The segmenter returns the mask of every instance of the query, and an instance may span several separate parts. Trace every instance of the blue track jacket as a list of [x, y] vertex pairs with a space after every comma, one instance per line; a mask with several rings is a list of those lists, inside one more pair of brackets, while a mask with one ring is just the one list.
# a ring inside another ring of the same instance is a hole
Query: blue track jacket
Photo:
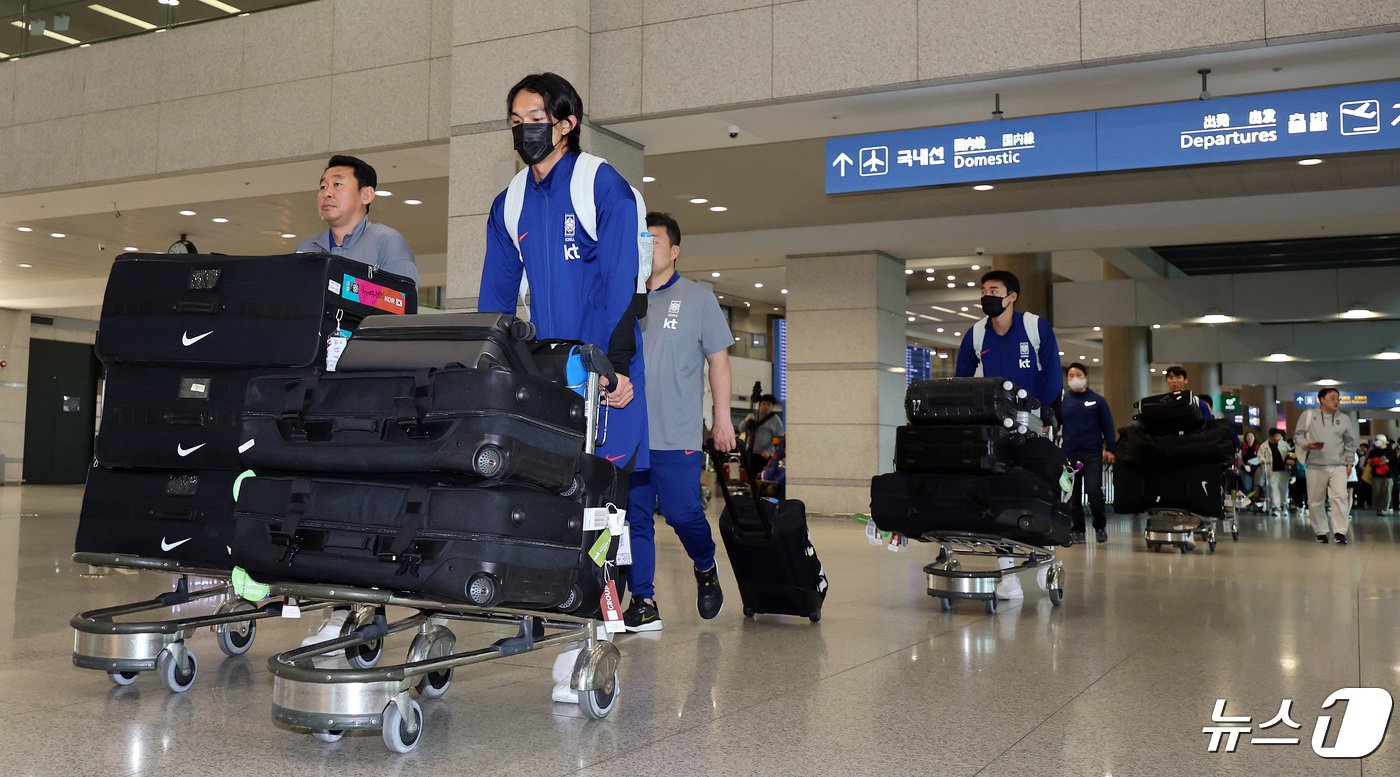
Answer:
[[599, 166], [594, 186], [597, 215], [597, 241], [589, 237], [578, 223], [570, 195], [570, 179], [576, 163], [576, 155], [567, 153], [541, 182], [529, 177], [519, 223], [519, 253], [504, 224], [504, 190], [493, 202], [487, 224], [486, 249], [480, 287], [479, 311], [515, 314], [522, 270], [529, 276], [530, 315], [540, 338], [579, 340], [601, 346], [616, 370], [632, 379], [636, 398], [625, 408], [608, 410], [606, 439], [597, 452], [624, 469], [648, 469], [648, 447], [643, 358], [639, 314], [645, 310], [646, 296], [636, 294], [639, 268], [638, 236], [645, 226], [637, 224], [636, 201], [630, 186], [609, 164]]
[[[1038, 370], [1033, 362], [1035, 351], [1031, 347], [1024, 326], [1024, 314], [1015, 311], [1011, 328], [1006, 335], [998, 335], [989, 321], [984, 338], [982, 359], [984, 376], [1007, 379], [1024, 388], [1044, 406], [1051, 406], [1060, 398], [1063, 388], [1063, 377], [1057, 341], [1048, 319], [1039, 317], [1040, 342], [1038, 351], [1040, 366]], [[977, 369], [977, 359], [973, 352], [973, 330], [971, 326], [964, 333], [957, 358], [955, 377], [972, 377]]]

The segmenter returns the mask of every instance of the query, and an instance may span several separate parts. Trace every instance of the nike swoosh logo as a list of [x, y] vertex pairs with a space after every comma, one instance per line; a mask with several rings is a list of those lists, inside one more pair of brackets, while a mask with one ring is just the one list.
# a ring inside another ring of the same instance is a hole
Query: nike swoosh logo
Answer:
[[160, 544], [162, 551], [168, 552], [190, 541], [193, 538], [188, 538], [172, 543], [167, 543], [163, 536]]
[[177, 454], [181, 457], [185, 457], [208, 444], [204, 443], [188, 448], [188, 449], [177, 443]]
[[626, 457], [626, 454], [619, 454], [615, 456], [605, 456], [604, 458], [611, 463], [616, 463]]
[[1084, 407], [1089, 407], [1097, 405], [1097, 401], [1088, 401], [1084, 403]]
[[684, 450], [683, 453], [687, 456], [691, 456], [698, 452], [694, 450]]
[[207, 337], [212, 334], [212, 330], [192, 338], [188, 335], [187, 331], [182, 334], [182, 345], [187, 347], [192, 345]]
[[985, 349], [980, 352], [980, 354], [984, 356], [990, 353], [990, 349]]
[[518, 238], [517, 237], [517, 242], [523, 242], [523, 241], [526, 237], [528, 235], [528, 231], [524, 232], [525, 233], [520, 234]]

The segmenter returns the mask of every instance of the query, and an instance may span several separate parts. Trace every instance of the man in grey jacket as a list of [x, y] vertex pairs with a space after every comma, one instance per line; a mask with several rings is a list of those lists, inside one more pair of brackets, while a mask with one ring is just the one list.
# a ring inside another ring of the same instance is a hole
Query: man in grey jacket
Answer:
[[1352, 417], [1339, 410], [1340, 396], [1337, 389], [1328, 387], [1318, 391], [1320, 408], [1306, 410], [1299, 419], [1294, 437], [1296, 449], [1305, 462], [1310, 517], [1318, 543], [1328, 544], [1328, 518], [1325, 504], [1331, 502], [1331, 526], [1336, 543], [1344, 545], [1348, 543], [1350, 500], [1347, 483], [1356, 459], [1358, 437]]

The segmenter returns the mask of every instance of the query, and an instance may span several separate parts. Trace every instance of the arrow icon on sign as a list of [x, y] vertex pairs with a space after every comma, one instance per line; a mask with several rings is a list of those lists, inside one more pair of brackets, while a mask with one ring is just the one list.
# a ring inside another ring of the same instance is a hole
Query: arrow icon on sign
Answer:
[[839, 174], [842, 178], [846, 173], [847, 167], [854, 164], [854, 160], [843, 152], [833, 161], [832, 167], [839, 167]]

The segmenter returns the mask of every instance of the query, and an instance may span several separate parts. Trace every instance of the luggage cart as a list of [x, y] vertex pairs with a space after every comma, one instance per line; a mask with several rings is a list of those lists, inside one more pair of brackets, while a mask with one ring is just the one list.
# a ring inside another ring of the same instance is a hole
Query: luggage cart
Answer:
[[[194, 685], [198, 669], [197, 657], [184, 642], [201, 628], [208, 628], [215, 633], [218, 647], [227, 657], [247, 654], [255, 639], [259, 619], [282, 616], [283, 602], [270, 600], [256, 603], [237, 598], [229, 581], [230, 571], [189, 566], [173, 560], [98, 553], [75, 553], [72, 560], [89, 566], [91, 574], [103, 574], [112, 569], [164, 572], [178, 576], [173, 590], [146, 600], [75, 614], [69, 621], [74, 632], [73, 665], [105, 672], [117, 686], [132, 685], [143, 672], [157, 671], [163, 684], [173, 693], [184, 693]], [[219, 600], [213, 614], [181, 615], [181, 609], [209, 606]], [[331, 606], [325, 602], [308, 602], [301, 604], [302, 611], [313, 611]], [[165, 609], [172, 617], [161, 619], [131, 619]], [[212, 585], [198, 586], [200, 580], [208, 580]]]
[[[1062, 604], [1065, 575], [1063, 564], [1052, 549], [1006, 539], [997, 535], [953, 532], [926, 535], [925, 540], [939, 543], [939, 553], [935, 560], [923, 568], [928, 577], [927, 594], [939, 599], [943, 610], [950, 610], [957, 600], [983, 601], [987, 613], [994, 614], [998, 607], [996, 587], [1005, 577], [1047, 569], [1046, 589], [1053, 606]], [[992, 559], [1010, 558], [1016, 563], [1009, 568], [963, 570], [959, 556]]]
[[1146, 524], [1144, 536], [1148, 550], [1155, 552], [1163, 547], [1170, 546], [1177, 548], [1184, 554], [1195, 550], [1197, 538], [1207, 543], [1212, 554], [1217, 548], [1216, 519], [1175, 508], [1152, 508], [1145, 512]]
[[[410, 753], [421, 742], [424, 723], [421, 707], [410, 691], [425, 699], [438, 699], [448, 691], [455, 668], [541, 649], [582, 643], [571, 677], [571, 687], [578, 693], [580, 710], [590, 719], [604, 719], [614, 709], [619, 691], [618, 670], [621, 654], [611, 642], [599, 638], [600, 622], [591, 618], [508, 608], [486, 608], [375, 589], [288, 583], [271, 585], [274, 595], [353, 603], [357, 612], [374, 612], [373, 619], [342, 632], [340, 637], [287, 651], [268, 659], [273, 681], [273, 717], [278, 723], [309, 730], [319, 742], [337, 742], [347, 731], [379, 729], [386, 748], [396, 753]], [[391, 634], [415, 632], [404, 663], [389, 666], [336, 668], [317, 667], [315, 658], [341, 653], [350, 654], [380, 644]], [[583, 361], [587, 368], [585, 453], [593, 453], [606, 426], [599, 387], [600, 370], [613, 384], [617, 380], [600, 349], [586, 346]], [[471, 650], [457, 651], [456, 637], [447, 624], [453, 621], [514, 625], [517, 634]], [[407, 617], [390, 622], [384, 613], [390, 605], [416, 611]]]

